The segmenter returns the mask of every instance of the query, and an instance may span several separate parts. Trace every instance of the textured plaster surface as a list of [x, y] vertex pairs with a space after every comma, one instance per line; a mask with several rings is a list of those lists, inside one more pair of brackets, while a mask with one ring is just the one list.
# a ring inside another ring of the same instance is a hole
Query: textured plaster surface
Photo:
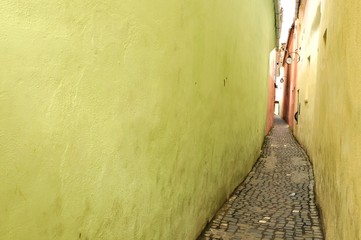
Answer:
[[52, 239], [194, 239], [232, 191], [242, 180], [258, 157], [264, 134], [267, 108], [268, 65], [269, 53], [274, 45], [274, 28], [273, 1], [250, 0], [244, 1], [144, 1], [97, 1], [93, 0], [25, 1], [3, 0], [0, 9], [0, 168], [0, 239]]
[[[360, 38], [361, 2], [356, 0], [347, 1], [347, 3], [333, 0], [325, 1], [307, 2], [303, 27], [305, 31], [302, 44], [304, 59], [299, 68], [299, 82], [301, 105], [301, 112], [299, 124], [295, 129], [297, 137], [306, 148], [313, 161], [316, 179], [316, 190], [323, 214], [326, 239], [361, 239], [361, 231], [360, 227], [361, 217], [361, 181], [360, 177], [361, 165], [361, 101], [360, 97], [361, 89], [360, 75], [361, 49], [358, 39]], [[309, 55], [311, 61], [306, 60]]]

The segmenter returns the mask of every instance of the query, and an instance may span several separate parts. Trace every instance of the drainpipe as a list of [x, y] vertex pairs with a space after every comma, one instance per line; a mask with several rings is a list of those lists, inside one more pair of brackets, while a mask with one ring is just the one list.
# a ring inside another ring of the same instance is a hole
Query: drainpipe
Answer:
[[294, 21], [296, 21], [299, 17], [299, 12], [301, 1], [302, 0], [296, 0], [295, 9], [295, 16], [294, 14], [295, 18]]
[[280, 66], [278, 62], [279, 60], [279, 53], [280, 55], [279, 46], [280, 48], [279, 44], [281, 32], [282, 24], [282, 16], [283, 12], [281, 9], [280, 0], [274, 0], [274, 4], [275, 20], [275, 26], [276, 44], [275, 60], [274, 71], [274, 81], [276, 84], [276, 81], [279, 71]]
[[[275, 24], [276, 42], [276, 47], [278, 48], [280, 38], [282, 22], [282, 11], [280, 5], [280, 0], [274, 0], [275, 16]], [[300, 0], [296, 0], [298, 1]]]

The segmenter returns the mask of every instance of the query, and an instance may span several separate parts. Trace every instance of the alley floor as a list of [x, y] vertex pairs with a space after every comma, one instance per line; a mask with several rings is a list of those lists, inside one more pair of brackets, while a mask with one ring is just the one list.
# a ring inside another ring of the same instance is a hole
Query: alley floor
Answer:
[[266, 138], [262, 151], [262, 155], [253, 168], [243, 183], [238, 187], [230, 198], [219, 211], [200, 236], [198, 240], [219, 239], [228, 240], [279, 239], [323, 239], [323, 237], [318, 210], [315, 203], [314, 184], [313, 170], [307, 156], [301, 147], [294, 138], [287, 124], [281, 119], [276, 116], [274, 127], [271, 132]]

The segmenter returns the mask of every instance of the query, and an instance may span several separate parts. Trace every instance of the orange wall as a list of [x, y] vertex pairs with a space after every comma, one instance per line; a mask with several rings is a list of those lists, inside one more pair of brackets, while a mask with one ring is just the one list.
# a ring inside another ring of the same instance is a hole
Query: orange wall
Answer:
[[265, 133], [267, 135], [271, 129], [273, 125], [274, 117], [275, 103], [275, 69], [276, 55], [277, 53], [274, 49], [270, 54], [270, 59], [269, 64], [270, 62], [269, 71], [269, 80], [268, 89], [269, 87], [268, 94], [268, 100], [267, 119]]
[[287, 64], [284, 60], [284, 72], [285, 78], [284, 91], [282, 111], [282, 119], [283, 117], [292, 129], [296, 123], [294, 117], [295, 113], [297, 110], [297, 67], [298, 59], [297, 61], [298, 55], [293, 52], [298, 48], [297, 39], [297, 28], [293, 27], [290, 33], [289, 42], [288, 40], [287, 49], [288, 53], [285, 54], [285, 60], [290, 53], [292, 58], [296, 58], [291, 64]]

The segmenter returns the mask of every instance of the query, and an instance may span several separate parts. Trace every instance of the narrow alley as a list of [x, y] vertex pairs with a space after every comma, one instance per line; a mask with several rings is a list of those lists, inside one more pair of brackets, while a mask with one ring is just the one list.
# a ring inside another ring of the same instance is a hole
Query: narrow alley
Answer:
[[261, 156], [245, 180], [235, 191], [230, 198], [219, 211], [215, 217], [199, 238], [199, 240], [219, 239], [228, 240], [234, 240], [271, 239], [279, 240], [284, 239], [323, 239], [319, 215], [315, 202], [314, 185], [314, 179], [312, 167], [307, 156], [302, 148], [294, 138], [287, 124], [280, 118], [276, 115], [274, 127], [270, 133], [265, 139]]
[[1, 0], [0, 8], [0, 240], [256, 240], [260, 239], [271, 240], [361, 240], [361, 0], [312, 0], [209, 0], [205, 1], [181, 0], [55, 0]]

